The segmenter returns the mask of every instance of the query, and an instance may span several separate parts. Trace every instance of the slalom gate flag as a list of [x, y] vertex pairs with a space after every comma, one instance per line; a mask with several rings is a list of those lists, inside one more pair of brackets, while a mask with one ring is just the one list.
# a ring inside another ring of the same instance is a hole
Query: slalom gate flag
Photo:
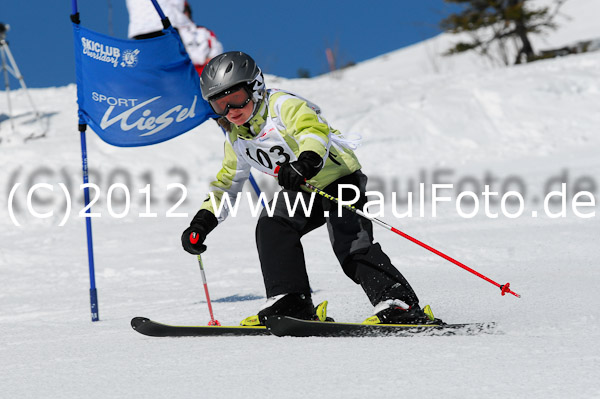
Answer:
[[164, 36], [141, 40], [118, 39], [83, 28], [79, 24], [73, 23], [74, 32], [79, 123], [89, 125], [106, 143], [122, 147], [143, 146], [163, 142], [186, 132], [215, 115], [206, 101], [202, 99], [198, 76], [175, 29], [171, 27], [163, 30]]

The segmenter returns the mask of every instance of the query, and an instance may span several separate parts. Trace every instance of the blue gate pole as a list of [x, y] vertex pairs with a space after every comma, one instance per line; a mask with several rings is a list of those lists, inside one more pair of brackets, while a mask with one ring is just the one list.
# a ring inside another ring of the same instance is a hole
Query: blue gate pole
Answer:
[[[260, 198], [261, 191], [259, 187], [257, 182], [255, 180], [253, 175], [251, 173], [249, 176], [250, 185], [251, 184], [257, 196], [258, 197]], [[261, 202], [264, 208], [266, 206], [263, 200], [261, 198]]]
[[[87, 241], [90, 289], [90, 305], [92, 322], [99, 321], [99, 312], [98, 301], [95, 278], [95, 273], [93, 252], [92, 229], [90, 216], [86, 216], [86, 225]], [[83, 181], [84, 185], [89, 182], [86, 138], [85, 133], [87, 125], [79, 122], [78, 126], [80, 135], [82, 158], [82, 163]], [[72, 10], [71, 21], [79, 26], [80, 21], [79, 17], [77, 0], [71, 0]], [[89, 202], [89, 189], [86, 185], [84, 189], [84, 197], [86, 212], [88, 215], [92, 211], [88, 208]]]
[[[90, 216], [86, 216], [87, 247], [88, 251], [89, 278], [90, 280], [90, 305], [92, 322], [99, 321], [99, 312], [97, 292], [95, 278], [95, 274], [93, 248], [91, 218]], [[87, 126], [84, 124], [79, 124], [80, 137], [81, 141], [82, 162], [83, 180], [85, 186], [89, 181], [88, 170], [87, 149], [85, 131]], [[89, 207], [89, 189], [86, 185], [84, 189], [84, 197], [86, 212], [86, 214], [92, 213]]]

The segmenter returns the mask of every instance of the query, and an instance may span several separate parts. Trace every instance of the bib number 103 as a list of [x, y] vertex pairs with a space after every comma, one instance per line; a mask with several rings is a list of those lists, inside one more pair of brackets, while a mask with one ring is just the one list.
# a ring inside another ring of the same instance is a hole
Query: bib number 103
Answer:
[[260, 148], [256, 149], [255, 155], [252, 155], [249, 148], [246, 148], [246, 155], [253, 161], [268, 169], [272, 170], [274, 168], [273, 161], [270, 156], [278, 157], [276, 161], [274, 162], [276, 166], [281, 166], [289, 162], [291, 158], [289, 154], [285, 152], [284, 148], [280, 146], [274, 146], [269, 149], [268, 153], [264, 150]]

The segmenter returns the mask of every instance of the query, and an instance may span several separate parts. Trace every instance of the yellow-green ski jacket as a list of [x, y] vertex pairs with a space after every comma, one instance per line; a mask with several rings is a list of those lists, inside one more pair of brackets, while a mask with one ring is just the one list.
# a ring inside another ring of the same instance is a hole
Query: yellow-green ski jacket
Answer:
[[[266, 94], [255, 116], [243, 126], [232, 125], [225, 142], [224, 157], [221, 169], [209, 187], [214, 196], [215, 204], [219, 209], [224, 193], [228, 194], [232, 203], [248, 178], [251, 167], [275, 177], [277, 167], [296, 160], [302, 151], [312, 151], [323, 157], [324, 165], [320, 172], [308, 182], [322, 189], [339, 178], [352, 173], [361, 167], [352, 149], [352, 142], [344, 139], [339, 131], [332, 128], [324, 118], [317, 106], [309, 101], [298, 96], [281, 90], [271, 89]], [[210, 210], [221, 223], [229, 213], [225, 205], [218, 216], [209, 195], [200, 208]]]

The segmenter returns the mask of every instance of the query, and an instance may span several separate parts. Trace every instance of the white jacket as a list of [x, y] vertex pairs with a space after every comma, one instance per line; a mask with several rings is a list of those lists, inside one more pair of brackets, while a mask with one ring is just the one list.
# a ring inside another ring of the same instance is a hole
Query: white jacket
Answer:
[[211, 59], [223, 52], [223, 46], [217, 39], [213, 32], [204, 27], [193, 24], [187, 24], [178, 28], [180, 36], [193, 64], [196, 65], [204, 65]]
[[[163, 27], [158, 14], [150, 0], [126, 0], [126, 3], [129, 15], [129, 22], [128, 37], [133, 38], [134, 36], [162, 30]], [[183, 12], [185, 0], [157, 0], [163, 12], [169, 19], [173, 27], [178, 29], [182, 26], [193, 23]]]

